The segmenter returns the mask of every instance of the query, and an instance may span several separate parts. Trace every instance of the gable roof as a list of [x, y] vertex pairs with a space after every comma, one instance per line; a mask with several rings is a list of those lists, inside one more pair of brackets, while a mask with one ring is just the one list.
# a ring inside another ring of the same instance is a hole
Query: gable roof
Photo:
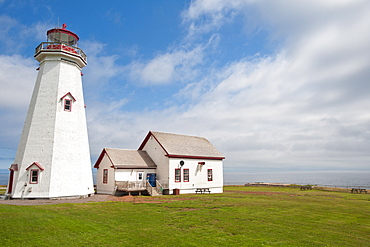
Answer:
[[69, 95], [73, 100], [73, 101], [77, 101], [76, 100], [73, 95], [69, 92], [67, 93], [62, 97], [60, 98], [62, 99]]
[[33, 163], [25, 169], [27, 170], [30, 169], [33, 165], [37, 166], [39, 169], [43, 171], [45, 169], [37, 162], [35, 162]]
[[139, 150], [142, 150], [148, 141], [150, 137], [154, 137], [155, 139], [164, 150], [167, 156], [171, 158], [191, 158], [214, 159], [221, 160], [225, 158], [206, 138], [194, 136], [181, 135], [177, 134], [165, 133], [161, 132], [149, 131], [149, 132], [139, 148]]
[[114, 168], [123, 169], [129, 169], [138, 168], [142, 169], [149, 168], [155, 168], [157, 167], [153, 161], [149, 156], [146, 151], [138, 150], [129, 150], [109, 148], [104, 148], [93, 168], [99, 168], [100, 163], [104, 156], [106, 154], [110, 160]]

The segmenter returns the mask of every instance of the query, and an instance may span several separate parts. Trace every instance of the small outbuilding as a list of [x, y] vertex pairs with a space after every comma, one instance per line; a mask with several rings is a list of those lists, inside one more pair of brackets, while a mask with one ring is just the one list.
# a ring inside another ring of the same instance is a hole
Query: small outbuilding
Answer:
[[131, 150], [104, 148], [95, 164], [94, 168], [97, 168], [97, 193], [107, 194], [128, 193], [147, 193], [151, 195], [187, 193], [223, 193], [223, 162], [224, 156], [206, 139], [202, 137], [191, 136], [159, 132], [150, 131], [145, 138], [137, 150]]

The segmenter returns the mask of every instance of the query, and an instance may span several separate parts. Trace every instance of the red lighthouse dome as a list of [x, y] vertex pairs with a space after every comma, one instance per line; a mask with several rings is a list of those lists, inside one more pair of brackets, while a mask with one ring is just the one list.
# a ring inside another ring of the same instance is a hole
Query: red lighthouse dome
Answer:
[[51, 29], [47, 31], [47, 38], [52, 42], [62, 43], [67, 45], [76, 46], [78, 42], [79, 38], [78, 35], [66, 29], [66, 24], [64, 24], [63, 23], [62, 28], [57, 28]]

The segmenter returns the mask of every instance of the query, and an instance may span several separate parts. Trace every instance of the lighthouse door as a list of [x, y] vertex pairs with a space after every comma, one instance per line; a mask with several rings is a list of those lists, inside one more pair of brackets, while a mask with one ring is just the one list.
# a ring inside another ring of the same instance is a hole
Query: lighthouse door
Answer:
[[10, 194], [12, 193], [13, 182], [14, 172], [12, 169], [10, 172], [9, 182], [8, 189], [7, 193]]

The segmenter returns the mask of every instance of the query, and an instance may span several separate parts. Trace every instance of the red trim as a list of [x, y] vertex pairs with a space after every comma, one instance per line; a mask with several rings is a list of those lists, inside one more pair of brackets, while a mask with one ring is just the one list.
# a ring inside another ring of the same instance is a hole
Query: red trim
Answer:
[[111, 167], [113, 166], [114, 169], [114, 164], [107, 151], [106, 152], [106, 148], [104, 148], [101, 153], [99, 157], [94, 166], [94, 168], [99, 168], [100, 163], [102, 160], [105, 154], [106, 154], [112, 165]]
[[198, 159], [215, 160], [222, 160], [226, 158], [224, 157], [211, 157], [199, 156], [195, 156], [179, 155], [167, 154], [166, 156], [170, 158], [181, 158]]
[[10, 194], [12, 193], [13, 183], [14, 174], [14, 170], [10, 170], [10, 173], [9, 180], [7, 193]]
[[62, 33], [67, 34], [74, 37], [78, 42], [79, 38], [78, 35], [70, 31], [63, 28], [64, 29], [56, 28], [55, 29], [51, 29], [47, 31], [47, 35], [49, 35], [49, 33]]
[[9, 169], [11, 171], [18, 171], [18, 164], [12, 164]]
[[[75, 54], [61, 50], [41, 50], [35, 54], [34, 57], [36, 58], [40, 53], [45, 52], [61, 52], [69, 55], [79, 59], [84, 65], [87, 65], [86, 59], [85, 61], [84, 58], [82, 58], [79, 54]], [[81, 67], [77, 62], [76, 64], [80, 67]]]
[[[180, 168], [176, 168], [175, 171], [175, 182], [181, 182], [181, 169]], [[176, 177], [177, 173], [176, 175], [177, 171], [179, 172], [179, 180], [176, 179], [177, 175]]]
[[106, 154], [105, 147], [100, 154], [95, 164], [94, 163], [94, 168], [99, 168], [99, 165], [104, 156], [105, 152]]
[[151, 136], [153, 136], [153, 137], [162, 148], [166, 154], [167, 157], [169, 154], [165, 148], [163, 146], [153, 134], [150, 130], [142, 143], [138, 149], [139, 150], [143, 150], [144, 147], [148, 141]]
[[68, 95], [70, 95], [71, 99], [72, 98], [75, 102], [76, 100], [70, 92], [66, 93], [63, 97], [60, 98], [62, 99], [66, 97]]
[[[183, 169], [183, 182], [189, 182], [190, 173], [189, 169]], [[186, 177], [185, 175], [185, 171], [187, 171], [187, 175]], [[186, 178], [187, 177], [187, 180]]]
[[39, 169], [43, 171], [45, 169], [37, 162], [35, 162], [33, 163], [25, 169], [27, 170], [33, 166], [34, 165], [36, 165]]
[[[38, 184], [39, 178], [39, 170], [37, 169], [31, 169], [30, 172], [30, 177], [29, 175], [30, 179], [29, 183], [32, 184]], [[36, 182], [34, 182], [32, 181], [33, 175], [32, 176], [33, 171], [36, 171], [37, 173]]]
[[144, 147], [152, 134], [150, 130], [144, 139], [142, 143], [138, 149], [139, 150], [143, 150]]

